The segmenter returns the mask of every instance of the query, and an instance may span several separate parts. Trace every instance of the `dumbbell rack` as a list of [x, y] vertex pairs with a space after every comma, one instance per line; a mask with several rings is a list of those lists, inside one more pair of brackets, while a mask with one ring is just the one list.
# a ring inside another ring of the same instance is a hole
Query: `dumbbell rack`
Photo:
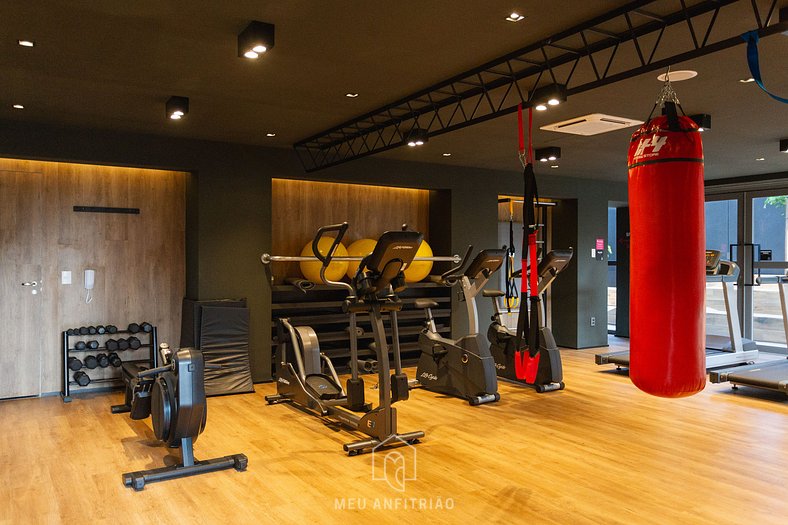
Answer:
[[[109, 384], [118, 387], [122, 387], [121, 367], [96, 368], [92, 370], [104, 370], [111, 368], [118, 371], [116, 376], [93, 379], [84, 388], [72, 379], [73, 371], [68, 366], [68, 359], [71, 354], [96, 354], [102, 351], [128, 355], [128, 352], [139, 352], [146, 348], [148, 349], [148, 359], [121, 360], [125, 363], [146, 363], [152, 368], [156, 367], [156, 353], [158, 346], [157, 328], [153, 326], [151, 332], [139, 332], [133, 333], [128, 330], [119, 330], [114, 333], [95, 334], [87, 335], [80, 334], [70, 335], [64, 330], [61, 334], [63, 377], [62, 375], [63, 386], [60, 394], [64, 403], [71, 402], [72, 387], [79, 391], [86, 389], [90, 391], [97, 391], [97, 388], [90, 388], [95, 384]], [[89, 338], [99, 340], [117, 337], [122, 334], [129, 334], [137, 337], [148, 336], [148, 343], [142, 343], [139, 349], [108, 350], [104, 345], [94, 349], [87, 348], [83, 350], [79, 350], [73, 347], [72, 342]], [[87, 373], [91, 370], [83, 366], [82, 370]]]

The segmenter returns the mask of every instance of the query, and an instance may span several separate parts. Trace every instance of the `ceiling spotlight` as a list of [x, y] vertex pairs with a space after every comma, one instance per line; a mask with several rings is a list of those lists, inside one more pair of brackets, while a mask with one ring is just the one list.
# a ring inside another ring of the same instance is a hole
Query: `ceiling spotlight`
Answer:
[[274, 47], [275, 25], [258, 21], [252, 21], [238, 36], [238, 57], [243, 57], [251, 59], [256, 59], [262, 54]]
[[26, 40], [20, 40], [22, 39], [18, 40], [18, 44], [19, 46], [28, 47], [33, 47], [35, 46], [35, 42], [34, 41]]
[[755, 81], [755, 79], [751, 77], [744, 79], [739, 79], [739, 82], [742, 83], [750, 83]]
[[426, 143], [429, 139], [427, 131], [418, 127], [414, 127], [406, 136], [406, 142], [409, 147], [413, 147], [420, 146]]
[[446, 152], [448, 153], [443, 153], [442, 156], [445, 157], [449, 157], [453, 154]]
[[546, 147], [546, 148], [535, 149], [535, 158], [542, 162], [555, 161], [561, 158], [561, 151], [560, 147]]
[[166, 103], [166, 113], [167, 117], [173, 120], [179, 120], [189, 112], [189, 101], [188, 97], [172, 96]]
[[529, 101], [534, 108], [539, 111], [544, 111], [550, 106], [555, 106], [566, 100], [566, 86], [559, 84], [552, 84], [543, 86], [533, 91]]
[[22, 104], [21, 104], [13, 104], [12, 108], [20, 110], [25, 108], [24, 107]]
[[506, 16], [506, 20], [512, 22], [518, 22], [524, 19], [526, 17], [516, 12], [512, 12], [507, 18]]
[[266, 136], [269, 137], [275, 137], [276, 135], [276, 133], [266, 133]]
[[707, 114], [696, 114], [694, 115], [690, 115], [690, 119], [694, 121], [698, 126], [700, 132], [706, 131], [711, 129], [711, 115]]
[[755, 159], [757, 161], [764, 161], [765, 159], [764, 157], [760, 157]]
[[675, 71], [671, 71], [668, 73], [663, 73], [657, 76], [657, 79], [662, 82], [670, 81], [671, 82], [675, 82], [687, 80], [695, 77], [699, 74], [693, 70], [677, 70]]
[[779, 143], [780, 152], [787, 153], [788, 153], [788, 138], [784, 139], [781, 139]]
[[359, 94], [357, 93], [349, 93], [351, 92], [347, 93], [346, 94], [345, 96], [349, 98], [355, 98], [359, 96]]

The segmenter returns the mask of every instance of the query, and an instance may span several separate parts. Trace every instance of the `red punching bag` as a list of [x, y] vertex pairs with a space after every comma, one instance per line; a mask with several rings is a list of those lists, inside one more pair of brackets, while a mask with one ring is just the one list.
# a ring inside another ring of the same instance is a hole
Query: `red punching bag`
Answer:
[[675, 102], [665, 102], [666, 114], [649, 120], [632, 135], [628, 155], [628, 183], [630, 214], [630, 379], [641, 391], [661, 397], [682, 397], [692, 395], [702, 390], [705, 384], [705, 249], [703, 155], [701, 137], [697, 126], [689, 117], [677, 115]]

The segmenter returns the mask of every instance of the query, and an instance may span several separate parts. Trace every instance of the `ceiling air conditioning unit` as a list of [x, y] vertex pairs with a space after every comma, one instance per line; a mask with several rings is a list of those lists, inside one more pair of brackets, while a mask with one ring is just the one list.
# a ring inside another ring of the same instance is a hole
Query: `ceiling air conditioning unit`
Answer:
[[545, 130], [578, 135], [589, 136], [617, 130], [642, 124], [644, 122], [627, 118], [595, 113], [543, 126], [539, 129]]

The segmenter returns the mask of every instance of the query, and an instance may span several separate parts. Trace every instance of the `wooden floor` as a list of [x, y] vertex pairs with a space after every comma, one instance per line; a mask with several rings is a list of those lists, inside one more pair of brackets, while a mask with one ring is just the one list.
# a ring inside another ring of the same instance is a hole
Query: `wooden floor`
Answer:
[[161, 466], [166, 450], [156, 445], [148, 421], [131, 421], [126, 415], [110, 415], [109, 406], [122, 400], [120, 394], [95, 394], [64, 404], [56, 397], [0, 402], [0, 523], [343, 523], [466, 523], [775, 524], [788, 522], [788, 406], [785, 395], [730, 390], [728, 385], [708, 385], [703, 393], [678, 401], [651, 397], [636, 390], [625, 375], [593, 364], [594, 351], [563, 351], [566, 391], [543, 394], [508, 384], [501, 384], [501, 402], [479, 408], [424, 391], [414, 391], [410, 401], [398, 404], [401, 430], [425, 430], [428, 436], [412, 450], [402, 448], [409, 478], [401, 492], [385, 480], [373, 480], [373, 454], [346, 458], [341, 445], [352, 437], [285, 405], [267, 406], [263, 396], [274, 391], [274, 384], [259, 385], [255, 394], [210, 399], [208, 427], [195, 446], [200, 459], [242, 452], [249, 456], [249, 469], [242, 473], [231, 470], [150, 485], [140, 494], [122, 486], [121, 472]]

